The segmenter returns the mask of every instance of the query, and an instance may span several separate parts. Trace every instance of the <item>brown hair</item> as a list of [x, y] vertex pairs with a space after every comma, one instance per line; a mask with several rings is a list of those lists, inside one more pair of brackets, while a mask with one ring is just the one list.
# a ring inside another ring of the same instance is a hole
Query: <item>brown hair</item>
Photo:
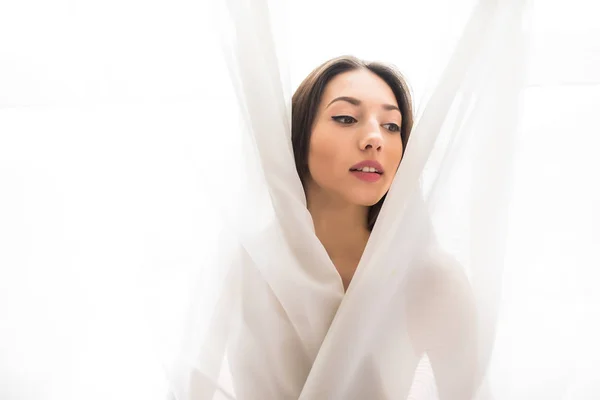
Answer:
[[[292, 143], [296, 167], [303, 186], [305, 179], [309, 174], [308, 161], [309, 146], [312, 128], [325, 87], [336, 76], [345, 72], [361, 69], [366, 69], [374, 73], [386, 82], [394, 94], [402, 115], [400, 131], [403, 146], [405, 151], [413, 123], [413, 115], [411, 95], [405, 79], [399, 71], [393, 66], [377, 62], [367, 62], [352, 56], [342, 56], [327, 61], [312, 71], [304, 80], [297, 89], [292, 98]], [[386, 196], [385, 194], [381, 200], [370, 208], [368, 214], [368, 229], [372, 230]]]

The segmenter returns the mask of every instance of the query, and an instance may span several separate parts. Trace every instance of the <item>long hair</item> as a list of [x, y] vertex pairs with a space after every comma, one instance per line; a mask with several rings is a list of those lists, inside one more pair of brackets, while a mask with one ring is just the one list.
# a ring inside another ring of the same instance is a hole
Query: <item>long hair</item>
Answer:
[[[374, 73], [387, 83], [393, 92], [402, 115], [400, 131], [403, 147], [405, 153], [413, 122], [412, 100], [408, 86], [404, 77], [395, 67], [377, 62], [367, 62], [352, 56], [342, 56], [327, 61], [312, 71], [299, 86], [292, 97], [292, 143], [296, 167], [303, 186], [309, 173], [308, 162], [308, 154], [313, 125], [322, 96], [327, 84], [336, 76], [345, 72], [361, 69], [366, 69]], [[369, 208], [367, 224], [369, 230], [373, 229], [387, 193], [377, 203]]]

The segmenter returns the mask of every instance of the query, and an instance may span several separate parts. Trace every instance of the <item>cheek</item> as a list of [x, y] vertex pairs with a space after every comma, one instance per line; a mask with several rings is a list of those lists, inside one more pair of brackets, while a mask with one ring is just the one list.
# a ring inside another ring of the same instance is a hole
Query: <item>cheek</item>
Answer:
[[384, 166], [386, 170], [390, 172], [385, 183], [386, 190], [389, 190], [389, 187], [391, 187], [392, 183], [402, 159], [403, 154], [402, 139], [390, 141], [387, 145], [386, 163]]
[[397, 139], [387, 147], [389, 148], [387, 149], [391, 149], [389, 153], [389, 158], [392, 164], [397, 168], [399, 165], [401, 161], [403, 154], [403, 148], [402, 141], [401, 139]]
[[334, 135], [328, 135], [318, 131], [314, 131], [311, 137], [309, 148], [308, 161], [310, 172], [314, 180], [328, 180], [334, 178], [340, 166], [340, 150], [343, 144], [335, 140]]

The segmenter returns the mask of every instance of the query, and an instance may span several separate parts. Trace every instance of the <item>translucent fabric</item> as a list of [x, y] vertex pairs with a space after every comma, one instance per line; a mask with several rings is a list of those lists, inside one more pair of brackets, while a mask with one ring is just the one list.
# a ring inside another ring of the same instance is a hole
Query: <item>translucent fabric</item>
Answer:
[[267, 398], [329, 399], [398, 398], [493, 399], [487, 376], [495, 338], [502, 283], [511, 174], [521, 95], [525, 79], [526, 1], [477, 2], [449, 60], [418, 119], [400, 167], [352, 281], [345, 294], [337, 271], [316, 236], [293, 160], [290, 135], [289, 83], [277, 37], [283, 33], [267, 2], [230, 1], [216, 11], [218, 21], [231, 20], [234, 26], [221, 25], [224, 53], [242, 114], [242, 128], [246, 140], [241, 191], [226, 208], [228, 259], [217, 263], [222, 279], [213, 301], [206, 301], [206, 291], [197, 290], [195, 304], [210, 306], [193, 312], [187, 342], [175, 367], [173, 390], [176, 399]]
[[[27, 0], [0, 4], [0, 399], [180, 399], [516, 399], [586, 400], [600, 397], [598, 370], [600, 360], [599, 229], [600, 223], [597, 145], [600, 66], [599, 30], [588, 0], [560, 2], [514, 0], [404, 1], [375, 0], [355, 4], [342, 0], [114, 1], [101, 2]], [[418, 106], [417, 120], [404, 159], [347, 293], [335, 268], [316, 236], [293, 161], [290, 137], [290, 98], [297, 84], [319, 63], [344, 53], [394, 63], [406, 74]]]

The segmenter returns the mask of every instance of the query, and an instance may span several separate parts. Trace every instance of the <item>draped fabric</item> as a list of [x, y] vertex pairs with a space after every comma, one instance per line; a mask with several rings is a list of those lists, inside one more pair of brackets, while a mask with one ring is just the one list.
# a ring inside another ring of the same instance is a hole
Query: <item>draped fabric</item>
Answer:
[[[481, 1], [475, 6], [453, 53], [415, 126], [405, 155], [348, 291], [344, 294], [338, 274], [315, 235], [293, 159], [290, 136], [288, 90], [275, 37], [279, 35], [267, 2], [229, 2], [221, 10], [233, 23], [233, 30], [222, 32], [224, 52], [242, 115], [242, 124], [248, 145], [240, 203], [227, 218], [230, 231], [226, 241], [237, 245], [232, 261], [218, 265], [226, 270], [214, 313], [194, 311], [192, 319], [207, 320], [203, 325], [194, 324], [175, 374], [174, 394], [177, 399], [216, 398], [265, 398], [336, 399], [434, 397], [437, 390], [442, 398], [492, 398], [487, 378], [498, 314], [505, 250], [506, 220], [511, 174], [511, 164], [525, 71], [525, 48], [527, 39], [524, 1]], [[436, 321], [426, 329], [414, 328], [426, 314]], [[427, 364], [434, 353], [437, 382]], [[206, 304], [200, 290], [198, 304]]]
[[[594, 399], [599, 397], [600, 299], [597, 289], [600, 190], [596, 178], [600, 56], [594, 15], [585, 1], [549, 2], [526, 0], [397, 1], [381, 0], [355, 5], [340, 1], [221, 0], [156, 2], [126, 1], [91, 4], [80, 1], [30, 1], [0, 5], [0, 398], [5, 399], [427, 399]], [[343, 54], [393, 63], [407, 75], [418, 106], [416, 121], [403, 159], [348, 291], [316, 235], [295, 166], [290, 137], [291, 96], [298, 82], [322, 61]]]

